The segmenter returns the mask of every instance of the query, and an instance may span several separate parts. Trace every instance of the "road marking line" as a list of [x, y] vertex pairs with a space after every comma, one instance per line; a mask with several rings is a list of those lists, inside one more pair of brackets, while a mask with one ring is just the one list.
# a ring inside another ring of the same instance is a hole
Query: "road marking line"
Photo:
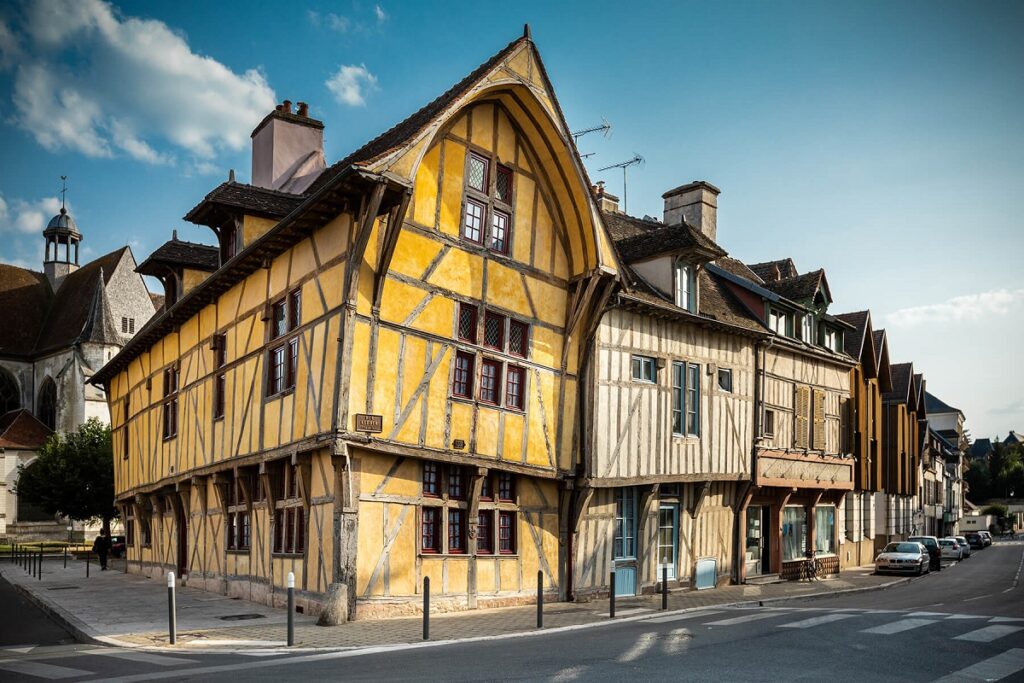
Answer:
[[1001, 617], [994, 617], [990, 619], [990, 623], [1009, 622], [1024, 621], [1024, 618], [1005, 617], [999, 616]]
[[666, 641], [663, 647], [664, 653], [670, 656], [676, 655], [687, 648], [691, 635], [688, 629], [684, 628], [677, 628], [670, 632], [669, 637]]
[[618, 657], [616, 661], [623, 663], [630, 662], [640, 658], [643, 655], [652, 647], [657, 637], [657, 633], [651, 632], [640, 635], [637, 640], [631, 648]]
[[187, 664], [195, 664], [198, 660], [183, 658], [178, 658], [140, 652], [135, 652], [116, 650], [92, 650], [83, 654], [93, 655], [108, 656], [120, 659], [163, 666], [177, 666]]
[[853, 617], [858, 615], [842, 613], [840, 614], [830, 614], [781, 625], [780, 628], [808, 628]]
[[1024, 649], [1015, 648], [950, 674], [935, 681], [934, 683], [951, 683], [967, 681], [996, 681], [1016, 673], [1024, 669]]
[[956, 637], [955, 639], [973, 642], [990, 642], [1005, 636], [1019, 631], [1024, 630], [1023, 626], [995, 625], [981, 628]]
[[908, 618], [875, 627], [862, 630], [861, 632], [865, 633], [889, 635], [906, 631], [925, 626], [930, 624], [937, 623], [937, 620], [929, 619], [918, 619]]
[[969, 598], [962, 600], [965, 602], [981, 599], [988, 597], [991, 597], [991, 594], [985, 594], [983, 595], [977, 596]]
[[781, 616], [787, 614], [784, 612], [773, 611], [765, 613], [758, 613], [725, 619], [705, 624], [707, 626], [728, 626], [753, 621]]
[[947, 620], [953, 620], [976, 619], [986, 619], [989, 617], [982, 615], [972, 615], [958, 614], [954, 614], [946, 617]]
[[20, 674], [53, 680], [59, 679], [93, 675], [93, 672], [84, 670], [47, 664], [31, 661], [7, 661], [0, 663], [0, 670], [5, 670]]
[[932, 612], [921, 611], [908, 614], [909, 617], [921, 617], [946, 616], [946, 613]]
[[725, 610], [705, 610], [698, 612], [694, 612], [676, 615], [651, 618], [643, 621], [646, 623], [652, 623], [656, 624], [667, 623], [682, 620], [709, 616], [723, 612]]
[[558, 672], [550, 679], [551, 683], [563, 683], [579, 679], [588, 667], [584, 666], [575, 666], [563, 669]]

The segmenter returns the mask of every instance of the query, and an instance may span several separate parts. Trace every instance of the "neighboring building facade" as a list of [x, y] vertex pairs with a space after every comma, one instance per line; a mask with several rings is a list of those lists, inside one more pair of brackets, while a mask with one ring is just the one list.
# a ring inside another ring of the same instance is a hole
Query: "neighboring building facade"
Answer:
[[884, 333], [876, 336], [872, 326], [870, 310], [836, 316], [852, 326], [845, 334], [845, 351], [860, 362], [850, 370], [851, 404], [851, 440], [855, 462], [854, 479], [855, 490], [846, 494], [841, 510], [845, 531], [840, 552], [841, 566], [845, 568], [871, 564], [876, 556], [875, 538], [879, 528], [876, 524], [876, 507], [881, 501], [884, 510], [883, 476], [884, 472], [883, 443], [883, 416], [882, 395], [892, 389], [892, 379]]
[[713, 587], [722, 581], [739, 580], [739, 563], [751, 553], [738, 545], [740, 505], [750, 484], [755, 404], [755, 342], [768, 336], [765, 329], [705, 266], [726, 254], [716, 243], [717, 188], [700, 181], [666, 193], [664, 223], [620, 214], [614, 201], [598, 189], [607, 226], [622, 261], [623, 284], [609, 302], [597, 328], [592, 360], [585, 368], [587, 413], [584, 472], [576, 481], [577, 507], [573, 585], [575, 598], [608, 594], [610, 572], [615, 570], [617, 595], [632, 595], [657, 588], [666, 569], [669, 586]]
[[[14, 428], [24, 424], [27, 418], [15, 411], [27, 411], [48, 430], [69, 432], [93, 417], [109, 422], [107, 397], [101, 389], [87, 382], [149, 319], [155, 311], [143, 279], [134, 272], [135, 262], [131, 250], [125, 246], [80, 267], [78, 246], [83, 237], [72, 217], [63, 207], [44, 230], [45, 256], [42, 273], [11, 265], [0, 264], [0, 307], [8, 323], [0, 326], [0, 418], [10, 414]], [[51, 538], [67, 539], [66, 524], [18, 502], [15, 492], [18, 465], [31, 465], [40, 446], [38, 430], [31, 430], [31, 439], [14, 439], [19, 447], [0, 446], [5, 463], [0, 479], [0, 536], [9, 536], [23, 540]]]
[[945, 495], [942, 526], [944, 535], [955, 535], [959, 533], [959, 522], [964, 513], [964, 487], [963, 472], [965, 453], [970, 446], [964, 431], [965, 416], [961, 410], [948, 404], [930, 393], [925, 392], [925, 404], [929, 430], [934, 432], [934, 438], [945, 465]]
[[283, 602], [286, 573], [296, 574], [299, 603], [329, 621], [419, 610], [423, 578], [430, 577], [433, 603], [443, 610], [535, 600], [537, 570], [553, 595], [568, 595], [571, 486], [582, 441], [578, 376], [589, 349], [585, 342], [617, 275], [616, 259], [543, 66], [528, 35], [512, 43], [437, 100], [330, 168], [322, 169], [322, 125], [284, 103], [253, 134], [253, 178], [260, 187], [228, 182], [214, 190], [187, 217], [216, 231], [223, 265], [167, 308], [93, 380], [108, 386], [113, 415], [118, 503], [129, 522], [129, 567], [151, 575], [175, 569], [187, 584], [272, 603]]
[[[926, 523], [921, 500], [932, 500], [931, 494], [921, 494], [922, 470], [921, 452], [924, 444], [923, 423], [926, 428], [921, 375], [914, 375], [912, 363], [900, 363], [891, 365], [893, 390], [883, 395], [883, 455], [884, 459], [883, 488], [885, 495], [885, 505], [879, 513], [884, 531], [876, 537], [876, 550], [891, 541], [903, 540], [912, 533], [925, 533], [931, 526]], [[926, 475], [934, 483], [936, 474], [933, 468]]]

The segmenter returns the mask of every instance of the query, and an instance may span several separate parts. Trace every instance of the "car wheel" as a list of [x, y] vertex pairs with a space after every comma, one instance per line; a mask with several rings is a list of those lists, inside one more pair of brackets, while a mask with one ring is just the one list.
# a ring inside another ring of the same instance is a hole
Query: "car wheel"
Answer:
[[924, 562], [920, 563], [917, 572], [917, 576], [922, 576], [924, 572]]

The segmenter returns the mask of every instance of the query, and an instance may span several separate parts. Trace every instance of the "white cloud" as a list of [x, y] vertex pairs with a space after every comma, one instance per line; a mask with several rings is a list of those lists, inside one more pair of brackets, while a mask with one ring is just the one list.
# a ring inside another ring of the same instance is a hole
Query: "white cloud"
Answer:
[[1024, 400], [1017, 400], [1015, 401], [1003, 406], [993, 408], [988, 411], [992, 414], [1001, 415], [1011, 415], [1024, 414]]
[[329, 12], [325, 14], [321, 14], [315, 10], [307, 10], [307, 16], [311, 24], [318, 27], [323, 27], [341, 33], [346, 33], [351, 29], [353, 25], [351, 20], [345, 16]]
[[1004, 288], [976, 294], [954, 297], [942, 303], [917, 306], [898, 310], [887, 315], [887, 321], [891, 324], [899, 326], [913, 326], [931, 323], [953, 323], [975, 321], [986, 317], [1007, 315], [1014, 307], [1024, 304], [1024, 289], [1009, 290]]
[[[27, 56], [15, 72], [14, 97], [17, 122], [49, 150], [71, 149], [93, 157], [108, 157], [123, 153], [135, 159], [152, 164], [174, 163], [175, 154], [160, 149], [168, 145], [182, 149], [196, 159], [209, 160], [222, 150], [239, 150], [249, 143], [249, 132], [274, 105], [276, 97], [260, 71], [252, 69], [239, 74], [212, 58], [195, 53], [182, 35], [158, 20], [119, 16], [104, 0], [40, 0], [25, 7], [23, 31]], [[67, 45], [90, 58], [60, 61]]]
[[19, 40], [10, 27], [5, 21], [0, 20], [0, 69], [5, 69], [16, 63], [21, 55], [21, 48]]
[[375, 5], [374, 10], [378, 23], [383, 23], [388, 19], [388, 15], [379, 3]]
[[377, 78], [367, 70], [364, 64], [358, 65], [341, 65], [338, 70], [325, 84], [334, 95], [339, 103], [351, 106], [365, 106], [365, 95], [368, 91], [376, 89], [377, 83]]
[[51, 218], [59, 212], [61, 205], [60, 200], [56, 197], [49, 197], [34, 201], [27, 201], [19, 199], [13, 199], [9, 204], [0, 196], [0, 233], [7, 232], [25, 234], [41, 233]]

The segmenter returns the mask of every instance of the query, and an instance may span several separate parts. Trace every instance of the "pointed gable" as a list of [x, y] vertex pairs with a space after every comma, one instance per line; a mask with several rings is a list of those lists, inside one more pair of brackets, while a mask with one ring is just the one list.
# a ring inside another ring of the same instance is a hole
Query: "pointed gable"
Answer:
[[866, 311], [842, 314], [837, 315], [836, 318], [854, 327], [845, 331], [844, 348], [848, 354], [859, 360], [864, 371], [864, 376], [868, 378], [874, 378], [878, 376], [878, 366], [871, 324], [870, 311]]
[[25, 450], [37, 450], [43, 447], [53, 431], [35, 417], [29, 410], [22, 408], [0, 416], [0, 448], [5, 448]]
[[31, 357], [34, 347], [46, 322], [46, 314], [52, 305], [53, 294], [46, 276], [42, 273], [7, 264], [0, 264], [0, 309], [7, 320], [15, 320], [19, 322], [15, 325], [8, 324], [0, 325], [0, 357]]
[[879, 390], [884, 394], [893, 390], [893, 379], [889, 355], [887, 336], [884, 329], [874, 330], [872, 335], [876, 357], [876, 363], [879, 382]]

